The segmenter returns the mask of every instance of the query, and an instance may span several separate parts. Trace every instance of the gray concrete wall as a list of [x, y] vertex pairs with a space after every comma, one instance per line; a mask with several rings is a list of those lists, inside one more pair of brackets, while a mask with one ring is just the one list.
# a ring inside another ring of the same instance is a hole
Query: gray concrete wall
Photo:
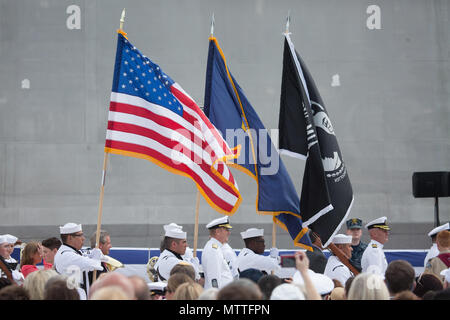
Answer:
[[[267, 128], [277, 128], [284, 28], [287, 11], [291, 10], [291, 38], [314, 76], [334, 126], [354, 190], [355, 200], [351, 215], [367, 222], [385, 214], [394, 225], [389, 248], [425, 248], [430, 245], [425, 235], [433, 226], [433, 199], [413, 199], [411, 181], [413, 171], [450, 171], [449, 106], [450, 84], [450, 2], [446, 0], [346, 0], [334, 1], [280, 0], [213, 1], [201, 0], [127, 0], [0, 0], [0, 233], [13, 233], [24, 239], [38, 239], [57, 234], [58, 226], [70, 221], [82, 223], [90, 233], [96, 227], [104, 143], [115, 53], [116, 33], [122, 8], [127, 8], [125, 28], [131, 42], [160, 66], [202, 106], [211, 13], [215, 13], [215, 32], [231, 70]], [[115, 246], [158, 247], [163, 224], [174, 221], [193, 231], [196, 189], [190, 180], [172, 174], [144, 160], [111, 155], [109, 159], [102, 222], [103, 226], [112, 232]], [[243, 203], [231, 219], [236, 226], [230, 243], [240, 247], [239, 232], [248, 226], [262, 226], [271, 234], [271, 218], [255, 214], [256, 183], [238, 171], [233, 171], [243, 196]], [[200, 205], [200, 247], [206, 242], [205, 223], [219, 216], [202, 198]], [[299, 192], [301, 188], [304, 161], [282, 157]], [[449, 221], [450, 200], [444, 197], [440, 200], [441, 222]], [[373, 14], [369, 5], [377, 5], [380, 10], [380, 29], [371, 29]], [[289, 236], [278, 228], [278, 246], [292, 248]], [[332, 77], [339, 74], [340, 86], [332, 86]], [[79, 22], [72, 6], [80, 9]]]

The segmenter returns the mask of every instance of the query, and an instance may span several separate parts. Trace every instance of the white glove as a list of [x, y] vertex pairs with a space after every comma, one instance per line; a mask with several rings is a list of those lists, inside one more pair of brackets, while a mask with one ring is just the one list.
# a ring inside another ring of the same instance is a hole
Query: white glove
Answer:
[[272, 258], [277, 258], [279, 255], [279, 250], [276, 248], [272, 248], [271, 247], [269, 256]]
[[200, 266], [200, 262], [198, 258], [199, 257], [192, 257], [191, 260], [192, 263], [197, 266]]
[[107, 262], [108, 260], [108, 258], [102, 254], [101, 250], [99, 248], [96, 248], [92, 249], [89, 255], [88, 254], [89, 258], [96, 260], [99, 260], [103, 262]]
[[15, 281], [23, 281], [24, 279], [24, 277], [22, 273], [17, 270], [12, 270], [12, 276]]

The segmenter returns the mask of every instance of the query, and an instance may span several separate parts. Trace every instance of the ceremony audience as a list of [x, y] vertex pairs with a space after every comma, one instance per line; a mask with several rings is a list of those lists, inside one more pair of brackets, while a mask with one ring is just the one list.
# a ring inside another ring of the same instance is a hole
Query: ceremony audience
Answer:
[[16, 285], [10, 285], [0, 290], [0, 300], [30, 300], [30, 296], [28, 292], [24, 287]]
[[20, 263], [20, 270], [22, 274], [23, 274], [25, 278], [31, 273], [39, 270], [36, 265], [42, 261], [42, 248], [40, 243], [36, 242], [28, 242], [25, 246], [22, 252]]
[[58, 273], [50, 268], [46, 270], [40, 270], [30, 273], [25, 280], [23, 286], [28, 292], [31, 300], [44, 300], [44, 294], [45, 286], [48, 280], [52, 277], [58, 275]]
[[57, 275], [50, 278], [46, 283], [44, 289], [44, 300], [80, 300], [80, 296], [76, 288], [71, 288], [68, 284], [67, 277], [61, 275]]
[[190, 264], [188, 263], [180, 262], [174, 266], [170, 272], [170, 276], [171, 276], [176, 273], [182, 273], [187, 275], [195, 281], [195, 271], [194, 267]]
[[200, 284], [193, 282], [187, 282], [183, 283], [176, 289], [172, 298], [172, 300], [197, 300], [203, 290], [203, 288]]
[[390, 300], [389, 291], [386, 285], [381, 276], [377, 274], [367, 273], [361, 273], [356, 276], [352, 282], [347, 299], [350, 300]]
[[[344, 284], [311, 269], [310, 260], [307, 253], [301, 250], [295, 252], [295, 263], [296, 273], [293, 278], [281, 278], [275, 275], [265, 275], [258, 269], [247, 269], [224, 287], [204, 289], [196, 280], [196, 272], [193, 266], [182, 261], [173, 267], [168, 280], [159, 284], [165, 285], [157, 290], [152, 287], [153, 282], [147, 283], [145, 279], [137, 275], [126, 276], [122, 273], [112, 272], [101, 274], [89, 289], [89, 300], [153, 300], [152, 295], [157, 291], [159, 299], [174, 300], [347, 300], [450, 300], [450, 270], [447, 265], [450, 249], [450, 232], [446, 230], [439, 232], [437, 239], [440, 255], [430, 260], [424, 272], [415, 280], [415, 271], [411, 264], [405, 260], [395, 260], [390, 262], [384, 274], [362, 273], [350, 278]], [[67, 277], [58, 274], [52, 267], [54, 256], [61, 244], [57, 238], [49, 238], [41, 242], [28, 242], [23, 249], [20, 261], [20, 269], [26, 278], [23, 285], [11, 282], [8, 278], [0, 278], [0, 300], [81, 300], [78, 288], [73, 288]], [[44, 267], [37, 266], [44, 257]], [[320, 245], [320, 239], [315, 242]], [[105, 250], [110, 248], [105, 245]]]
[[439, 278], [438, 278], [433, 274], [422, 273], [417, 279], [415, 287], [413, 291], [414, 294], [419, 297], [422, 298], [430, 291], [439, 291], [444, 289], [442, 284]]
[[258, 280], [258, 285], [263, 295], [263, 299], [265, 300], [269, 300], [273, 291], [275, 288], [283, 283], [283, 280], [279, 277], [275, 275], [265, 275]]
[[421, 300], [420, 298], [416, 296], [413, 292], [409, 290], [405, 290], [398, 293], [394, 296], [392, 300]]
[[200, 295], [197, 300], [217, 300], [217, 296], [219, 289], [217, 288], [211, 288], [207, 289], [204, 289]]
[[329, 300], [346, 300], [346, 293], [344, 288], [342, 287], [335, 287], [332, 291], [329, 297]]
[[412, 291], [415, 286], [415, 273], [414, 269], [410, 263], [404, 260], [396, 260], [389, 263], [385, 273], [385, 282], [390, 293], [391, 297], [403, 291]]
[[170, 276], [167, 282], [166, 295], [166, 299], [168, 300], [172, 300], [176, 290], [181, 284], [186, 283], [194, 283], [194, 281], [191, 277], [184, 273], [179, 272], [174, 274]]
[[55, 255], [62, 243], [59, 239], [55, 237], [51, 237], [42, 241], [42, 247], [43, 263], [45, 268], [48, 269], [52, 268], [54, 263], [54, 259]]
[[150, 291], [146, 282], [144, 279], [136, 275], [135, 275], [127, 277], [132, 283], [134, 290], [134, 295], [137, 301], [138, 300], [150, 300], [151, 296], [150, 295]]
[[270, 300], [306, 300], [306, 298], [303, 292], [300, 287], [295, 284], [291, 283], [283, 283], [274, 288], [270, 296]]
[[131, 300], [129, 293], [125, 292], [122, 287], [115, 285], [110, 285], [112, 286], [107, 286], [100, 288], [97, 290], [91, 295], [89, 300]]
[[262, 293], [257, 284], [252, 281], [248, 279], [237, 279], [228, 284], [219, 290], [217, 300], [262, 300]]
[[[100, 288], [115, 286], [119, 287], [126, 295], [129, 301], [135, 299], [135, 290], [133, 285], [131, 281], [125, 275], [115, 272], [108, 273], [104, 273], [94, 282], [90, 288], [89, 295], [89, 300], [93, 296], [96, 291], [102, 289]], [[109, 291], [102, 293], [103, 294], [108, 295]], [[110, 294], [116, 294], [117, 290]]]

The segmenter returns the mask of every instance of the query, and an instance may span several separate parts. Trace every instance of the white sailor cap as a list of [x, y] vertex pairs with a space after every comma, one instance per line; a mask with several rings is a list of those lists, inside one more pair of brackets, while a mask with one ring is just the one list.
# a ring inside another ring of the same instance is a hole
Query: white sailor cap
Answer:
[[153, 294], [163, 294], [167, 286], [167, 283], [163, 282], [150, 282], [148, 283], [147, 284], [148, 288], [151, 292]]
[[305, 296], [298, 286], [288, 283], [284, 283], [282, 284], [277, 286], [272, 292], [270, 298], [270, 300], [306, 300]]
[[182, 230], [183, 228], [183, 227], [175, 223], [171, 223], [167, 225], [164, 225], [163, 227], [165, 231], [166, 231], [170, 229], [177, 229]]
[[[330, 293], [334, 288], [334, 284], [332, 280], [332, 279], [325, 275], [324, 274], [316, 273], [310, 269], [308, 269], [308, 273], [314, 286], [319, 294], [321, 295], [325, 295]], [[293, 278], [293, 282], [299, 284], [304, 285], [304, 281], [299, 271], [295, 271]]]
[[18, 238], [10, 234], [4, 234], [6, 235], [2, 235], [6, 237], [6, 239], [9, 244], [15, 244], [17, 242]]
[[229, 229], [233, 228], [232, 227], [229, 223], [229, 218], [226, 216], [219, 218], [213, 220], [206, 225], [206, 228], [209, 229], [215, 228], [222, 227]]
[[187, 239], [187, 233], [182, 231], [181, 229], [177, 228], [168, 228], [165, 232], [165, 237], [168, 237], [178, 239]]
[[377, 228], [389, 231], [390, 229], [389, 225], [387, 223], [387, 217], [383, 216], [370, 222], [366, 224], [366, 228], [368, 229]]
[[332, 240], [332, 243], [337, 244], [351, 244], [352, 242], [352, 236], [348, 235], [340, 234], [338, 234], [334, 236]]
[[444, 224], [433, 229], [428, 233], [428, 236], [432, 237], [441, 231], [446, 230], [450, 230], [450, 222], [449, 222], [445, 224]]
[[440, 272], [440, 275], [444, 276], [445, 280], [443, 281], [450, 283], [450, 268], [447, 268]]
[[8, 243], [6, 235], [0, 235], [0, 244], [4, 243]]
[[250, 228], [243, 232], [241, 232], [241, 235], [242, 239], [252, 238], [256, 237], [260, 237], [264, 235], [264, 229], [262, 229]]
[[70, 234], [82, 231], [82, 226], [81, 224], [71, 223], [66, 223], [64, 226], [60, 227], [60, 234]]

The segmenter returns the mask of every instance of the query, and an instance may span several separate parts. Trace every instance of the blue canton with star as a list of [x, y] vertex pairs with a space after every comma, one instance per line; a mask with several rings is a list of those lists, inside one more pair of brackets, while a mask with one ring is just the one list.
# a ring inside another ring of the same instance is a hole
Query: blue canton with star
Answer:
[[173, 85], [174, 81], [162, 71], [160, 67], [144, 55], [135, 47], [121, 34], [119, 34], [118, 41], [118, 47], [116, 57], [116, 67], [113, 84], [113, 91], [120, 93], [136, 96], [141, 98], [151, 103], [162, 106], [182, 116], [183, 112], [183, 107], [171, 92], [169, 88]]

